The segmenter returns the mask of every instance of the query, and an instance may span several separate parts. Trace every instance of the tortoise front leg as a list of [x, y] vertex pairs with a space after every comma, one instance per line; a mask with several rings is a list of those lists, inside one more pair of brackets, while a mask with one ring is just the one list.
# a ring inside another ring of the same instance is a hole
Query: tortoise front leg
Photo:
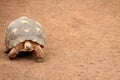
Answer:
[[8, 55], [9, 58], [12, 59], [16, 57], [16, 56], [19, 52], [20, 51], [15, 48], [12, 48]]
[[19, 51], [24, 48], [23, 45], [23, 43], [21, 43], [19, 44], [13, 48], [11, 50], [8, 54], [8, 57], [11, 59], [15, 58], [17, 55], [18, 53], [19, 55]]
[[35, 50], [33, 54], [33, 55], [35, 59], [35, 61], [40, 62], [42, 62], [43, 58], [44, 55], [43, 50], [40, 45], [37, 44], [34, 46]]

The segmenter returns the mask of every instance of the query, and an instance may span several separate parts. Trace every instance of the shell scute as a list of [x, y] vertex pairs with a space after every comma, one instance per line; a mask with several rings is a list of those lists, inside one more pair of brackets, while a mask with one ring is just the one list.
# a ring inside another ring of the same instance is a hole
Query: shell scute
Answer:
[[42, 46], [44, 46], [45, 42], [44, 36], [44, 32], [43, 28], [40, 23], [32, 19], [26, 17], [23, 17], [19, 18], [10, 23], [10, 24], [7, 29], [6, 31], [6, 35], [5, 40], [6, 46], [8, 49], [12, 48], [21, 42], [25, 41], [26, 40], [30, 40], [35, 42], [41, 45]]

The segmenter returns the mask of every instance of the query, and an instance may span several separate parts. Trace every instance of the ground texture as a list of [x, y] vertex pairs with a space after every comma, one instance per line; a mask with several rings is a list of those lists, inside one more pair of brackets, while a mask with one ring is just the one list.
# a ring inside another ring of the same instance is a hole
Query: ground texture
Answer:
[[[0, 40], [0, 80], [120, 80], [120, 0], [0, 0]], [[4, 39], [5, 35], [5, 30], [11, 21], [16, 19], [17, 18], [21, 17], [22, 16], [27, 16], [38, 21], [43, 25], [45, 32], [46, 40], [46, 44], [44, 49], [45, 55], [44, 62], [40, 63], [35, 62], [33, 59], [27, 57], [14, 60], [9, 60], [7, 56], [4, 52], [5, 48]]]

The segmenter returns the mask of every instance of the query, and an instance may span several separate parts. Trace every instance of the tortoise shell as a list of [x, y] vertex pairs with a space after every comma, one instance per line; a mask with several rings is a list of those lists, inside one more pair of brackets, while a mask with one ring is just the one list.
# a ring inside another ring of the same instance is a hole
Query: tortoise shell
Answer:
[[32, 19], [25, 17], [21, 17], [17, 19], [12, 22], [11, 22], [6, 31], [5, 43], [7, 48], [10, 49], [12, 48], [21, 42], [24, 42], [26, 40], [30, 40], [35, 42], [39, 44], [43, 47], [44, 47], [45, 41], [44, 36], [44, 32], [43, 28], [40, 23]]

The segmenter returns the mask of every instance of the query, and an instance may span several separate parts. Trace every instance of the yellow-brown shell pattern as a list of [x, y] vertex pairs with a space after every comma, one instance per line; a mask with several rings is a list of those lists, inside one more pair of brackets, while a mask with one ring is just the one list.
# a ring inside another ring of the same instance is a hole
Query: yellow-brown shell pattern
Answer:
[[36, 42], [42, 46], [44, 46], [45, 42], [44, 36], [44, 32], [43, 28], [39, 22], [29, 18], [25, 17], [21, 17], [11, 22], [6, 31], [6, 35], [5, 42], [8, 49], [12, 48], [21, 42], [25, 41], [26, 40], [30, 40]]

